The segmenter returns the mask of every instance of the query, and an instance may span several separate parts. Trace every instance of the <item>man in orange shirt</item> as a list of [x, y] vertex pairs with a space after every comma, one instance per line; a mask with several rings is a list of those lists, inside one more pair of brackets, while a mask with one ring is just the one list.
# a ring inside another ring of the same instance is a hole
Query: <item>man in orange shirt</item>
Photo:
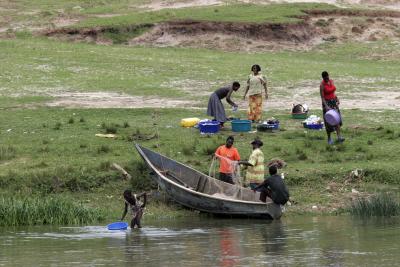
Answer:
[[240, 160], [240, 156], [237, 150], [233, 145], [234, 141], [234, 137], [233, 136], [229, 136], [226, 141], [226, 144], [221, 146], [217, 148], [215, 154], [220, 160], [219, 178], [223, 181], [229, 183], [234, 184], [232, 176], [235, 170], [234, 162], [232, 161], [238, 161]]

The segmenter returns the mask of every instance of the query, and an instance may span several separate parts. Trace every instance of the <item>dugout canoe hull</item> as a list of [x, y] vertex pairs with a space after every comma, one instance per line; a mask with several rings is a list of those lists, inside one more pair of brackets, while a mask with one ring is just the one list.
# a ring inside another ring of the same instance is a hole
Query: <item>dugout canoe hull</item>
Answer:
[[134, 145], [146, 164], [151, 170], [152, 176], [163, 190], [173, 199], [180, 204], [190, 208], [204, 212], [221, 215], [232, 216], [241, 216], [258, 218], [277, 219], [281, 218], [282, 212], [281, 207], [267, 198], [267, 203], [259, 201], [259, 193], [255, 193], [249, 189], [229, 184], [206, 175], [186, 165], [169, 158], [149, 149], [143, 147], [138, 144]]

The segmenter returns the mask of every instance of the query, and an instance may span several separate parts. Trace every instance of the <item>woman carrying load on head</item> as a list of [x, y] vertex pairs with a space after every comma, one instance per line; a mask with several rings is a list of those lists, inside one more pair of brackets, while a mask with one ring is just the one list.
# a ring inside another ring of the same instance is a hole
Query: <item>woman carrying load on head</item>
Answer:
[[324, 121], [328, 139], [328, 144], [330, 145], [334, 143], [330, 136], [332, 132], [336, 131], [338, 140], [338, 142], [342, 142], [346, 139], [341, 136], [341, 131], [342, 121], [341, 119], [339, 124], [335, 126], [330, 125], [325, 119], [325, 115], [329, 110], [334, 109], [340, 114], [339, 106], [340, 102], [335, 93], [336, 89], [333, 80], [330, 79], [327, 71], [322, 71], [322, 81], [320, 85], [320, 91]]
[[207, 115], [214, 117], [214, 119], [220, 122], [222, 128], [224, 124], [228, 119], [226, 116], [225, 110], [223, 105], [221, 101], [222, 99], [226, 98], [226, 101], [235, 109], [239, 106], [231, 100], [231, 96], [233, 92], [238, 90], [240, 87], [240, 83], [235, 81], [230, 85], [217, 89], [216, 91], [212, 93], [209, 99], [207, 111]]
[[246, 90], [243, 99], [245, 100], [247, 93], [249, 96], [248, 119], [254, 121], [252, 122], [257, 122], [261, 121], [262, 116], [263, 104], [263, 100], [262, 95], [264, 90], [265, 94], [265, 99], [268, 99], [267, 81], [264, 75], [262, 75], [260, 66], [256, 64], [251, 67], [252, 72], [248, 77]]

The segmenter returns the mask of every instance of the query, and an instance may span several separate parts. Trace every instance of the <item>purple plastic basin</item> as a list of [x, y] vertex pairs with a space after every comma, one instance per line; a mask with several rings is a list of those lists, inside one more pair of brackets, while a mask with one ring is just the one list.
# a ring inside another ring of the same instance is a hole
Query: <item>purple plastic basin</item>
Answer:
[[330, 125], [335, 126], [341, 123], [341, 119], [340, 115], [338, 111], [334, 109], [331, 109], [325, 113], [325, 118], [326, 122]]

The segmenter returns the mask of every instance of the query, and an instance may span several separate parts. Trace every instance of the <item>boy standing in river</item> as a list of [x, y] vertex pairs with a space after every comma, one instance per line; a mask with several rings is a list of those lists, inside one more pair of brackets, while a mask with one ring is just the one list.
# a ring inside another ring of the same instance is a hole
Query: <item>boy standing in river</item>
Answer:
[[[127, 213], [129, 208], [132, 214], [132, 218], [131, 223], [130, 225], [133, 230], [136, 224], [138, 228], [141, 228], [141, 220], [147, 200], [147, 195], [145, 192], [136, 197], [136, 194], [132, 194], [131, 190], [125, 190], [123, 194], [123, 195], [125, 203], [124, 212], [122, 216], [121, 221], [123, 221]], [[138, 199], [143, 198], [143, 203]]]

